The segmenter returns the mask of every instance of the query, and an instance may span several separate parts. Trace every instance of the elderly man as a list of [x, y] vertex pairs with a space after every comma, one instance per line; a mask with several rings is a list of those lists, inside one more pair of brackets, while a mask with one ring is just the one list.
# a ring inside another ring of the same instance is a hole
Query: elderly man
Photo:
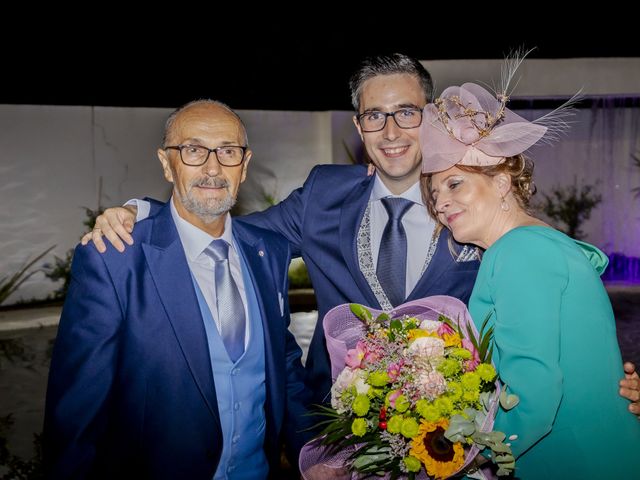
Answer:
[[266, 478], [279, 465], [280, 441], [283, 436], [293, 463], [304, 440], [299, 432], [306, 402], [300, 350], [288, 330], [287, 269], [290, 258], [289, 243], [276, 233], [233, 221], [228, 213], [235, 202], [239, 186], [244, 181], [251, 156], [243, 123], [233, 111], [219, 102], [203, 100], [190, 103], [173, 113], [167, 121], [163, 147], [157, 151], [166, 179], [173, 184], [173, 196], [153, 217], [139, 223], [134, 236], [136, 244], [123, 255], [112, 249], [102, 256], [92, 247], [78, 247], [74, 257], [71, 286], [65, 303], [51, 365], [45, 418], [44, 447], [46, 467], [51, 478], [133, 478], [246, 479]]

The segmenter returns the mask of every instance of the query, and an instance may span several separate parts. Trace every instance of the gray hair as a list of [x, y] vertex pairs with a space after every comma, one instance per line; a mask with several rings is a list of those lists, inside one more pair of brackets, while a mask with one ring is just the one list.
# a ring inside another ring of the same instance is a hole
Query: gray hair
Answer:
[[193, 106], [204, 105], [214, 105], [222, 108], [227, 111], [238, 120], [242, 128], [244, 135], [244, 145], [248, 147], [248, 139], [245, 124], [236, 112], [232, 110], [229, 106], [222, 102], [210, 99], [199, 99], [190, 102], [176, 109], [167, 119], [165, 125], [162, 146], [166, 148], [169, 135], [173, 129], [176, 119], [181, 112]]
[[366, 58], [360, 65], [359, 69], [353, 74], [349, 82], [350, 86], [352, 103], [356, 112], [359, 112], [361, 94], [364, 83], [368, 80], [376, 76], [396, 74], [408, 74], [416, 77], [422, 88], [427, 102], [432, 101], [433, 89], [433, 82], [430, 74], [419, 61], [411, 57], [399, 53], [395, 53], [390, 55], [381, 55]]

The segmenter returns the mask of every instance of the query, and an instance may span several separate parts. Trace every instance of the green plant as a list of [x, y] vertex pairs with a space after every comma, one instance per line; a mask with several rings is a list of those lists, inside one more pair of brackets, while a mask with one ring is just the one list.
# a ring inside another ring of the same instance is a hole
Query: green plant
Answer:
[[0, 480], [32, 480], [44, 478], [43, 464], [42, 459], [42, 439], [40, 434], [34, 434], [34, 442], [35, 456], [29, 460], [25, 460], [11, 453], [8, 447], [7, 434], [12, 427], [14, 422], [11, 414], [0, 418], [0, 465], [6, 469], [6, 473], [0, 476]]
[[582, 239], [584, 235], [580, 227], [584, 222], [590, 218], [591, 211], [602, 201], [602, 195], [596, 192], [594, 185], [584, 185], [578, 188], [577, 181], [573, 180], [575, 184], [563, 187], [554, 187], [551, 191], [551, 195], [543, 194], [544, 200], [539, 207], [547, 216], [555, 221], [563, 223], [566, 228], [560, 228], [569, 236], [576, 239]]
[[[55, 282], [62, 280], [63, 284], [50, 296], [51, 300], [62, 300], [65, 298], [70, 282], [71, 266], [74, 249], [72, 248], [66, 252], [64, 259], [54, 255], [54, 263], [46, 263], [43, 267], [44, 273], [46, 277]], [[97, 217], [104, 211], [104, 208], [99, 206], [96, 210], [85, 207], [80, 207], [85, 209], [86, 218], [82, 223], [87, 227], [87, 231], [93, 230]]]
[[36, 273], [42, 270], [40, 269], [29, 271], [32, 266], [50, 252], [55, 246], [55, 244], [38, 255], [32, 260], [27, 260], [14, 274], [5, 276], [0, 279], [0, 305], [27, 280]]

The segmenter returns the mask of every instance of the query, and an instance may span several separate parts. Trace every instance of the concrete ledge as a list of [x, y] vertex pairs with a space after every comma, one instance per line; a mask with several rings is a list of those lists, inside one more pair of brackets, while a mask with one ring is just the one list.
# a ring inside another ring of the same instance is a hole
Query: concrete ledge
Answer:
[[11, 310], [0, 312], [0, 332], [56, 326], [59, 322], [62, 307], [48, 307], [44, 308]]

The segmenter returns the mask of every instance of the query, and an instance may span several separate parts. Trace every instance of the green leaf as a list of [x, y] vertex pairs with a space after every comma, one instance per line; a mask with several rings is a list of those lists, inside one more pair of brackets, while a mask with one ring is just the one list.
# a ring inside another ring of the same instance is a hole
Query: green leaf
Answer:
[[360, 304], [353, 303], [349, 305], [352, 313], [361, 320], [366, 323], [370, 323], [373, 318], [372, 314], [367, 308]]
[[402, 331], [402, 322], [398, 319], [393, 319], [390, 323], [390, 330], [398, 332]]

